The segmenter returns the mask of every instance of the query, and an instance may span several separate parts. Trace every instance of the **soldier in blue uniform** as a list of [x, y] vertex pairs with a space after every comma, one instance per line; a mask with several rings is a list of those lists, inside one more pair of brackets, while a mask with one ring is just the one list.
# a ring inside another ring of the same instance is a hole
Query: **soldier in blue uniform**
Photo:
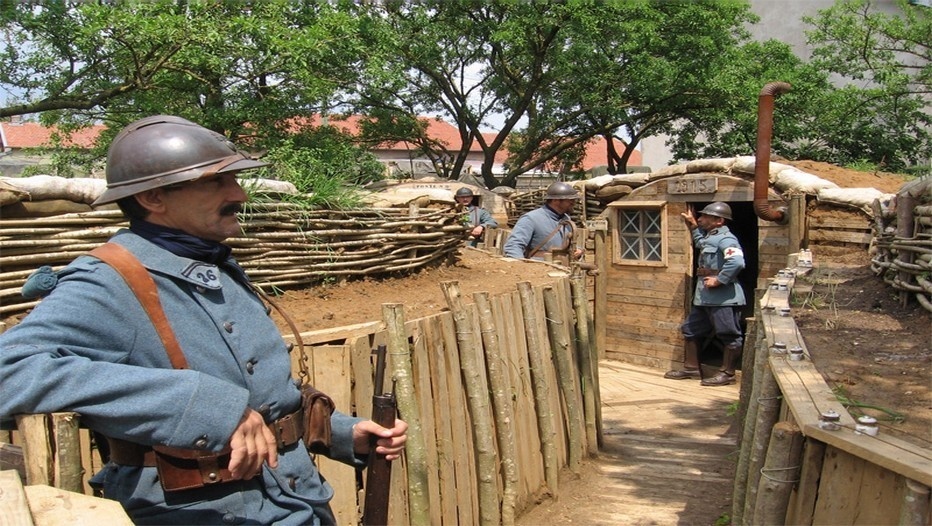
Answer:
[[740, 323], [741, 307], [745, 305], [744, 292], [738, 280], [738, 275], [745, 266], [744, 254], [739, 242], [726, 225], [726, 220], [732, 220], [732, 213], [728, 203], [714, 202], [705, 207], [697, 218], [693, 217], [691, 210], [681, 214], [691, 233], [694, 245], [698, 251], [697, 281], [692, 308], [681, 328], [685, 341], [685, 360], [683, 369], [667, 371], [664, 378], [675, 379], [701, 378], [698, 355], [700, 342], [713, 335], [722, 345], [724, 354], [721, 369], [714, 377], [701, 379], [701, 385], [718, 386], [735, 383], [735, 370], [741, 356], [743, 337]]
[[476, 204], [476, 196], [470, 188], [462, 187], [456, 191], [454, 196], [457, 205], [461, 207], [466, 214], [467, 226], [471, 228], [469, 236], [470, 238], [470, 246], [476, 247], [484, 234], [487, 228], [497, 228], [498, 224], [489, 211], [481, 207]]
[[521, 216], [516, 223], [503, 248], [504, 256], [518, 259], [522, 258], [544, 260], [546, 252], [561, 252], [573, 260], [579, 259], [584, 254], [582, 250], [572, 245], [574, 241], [575, 226], [569, 214], [573, 209], [579, 197], [578, 192], [566, 182], [554, 182], [548, 188], [544, 198], [545, 204], [539, 208], [530, 211]]
[[[83, 424], [108, 438], [111, 461], [92, 479], [106, 497], [119, 501], [135, 524], [331, 524], [336, 521], [329, 506], [334, 491], [318, 472], [300, 435], [300, 426], [285, 434], [286, 423], [300, 421], [302, 395], [293, 381], [288, 347], [224, 240], [242, 232], [237, 215], [248, 198], [235, 178], [239, 171], [265, 165], [242, 154], [223, 136], [176, 116], [156, 116], [135, 121], [118, 134], [107, 153], [107, 189], [94, 204], [117, 202], [131, 224], [110, 238], [138, 259], [154, 282], [163, 311], [188, 366], [179, 369], [142, 304], [115, 268], [92, 256], [81, 256], [57, 274], [57, 283], [46, 284], [48, 295], [23, 321], [0, 336], [0, 418], [7, 420], [19, 413], [78, 412]], [[391, 429], [335, 411], [331, 416], [332, 444], [327, 456], [363, 468], [370, 435], [378, 436], [376, 451], [394, 460], [403, 450], [407, 425], [398, 419]], [[181, 489], [160, 471], [180, 466], [184, 475], [193, 461], [195, 467], [193, 487]]]

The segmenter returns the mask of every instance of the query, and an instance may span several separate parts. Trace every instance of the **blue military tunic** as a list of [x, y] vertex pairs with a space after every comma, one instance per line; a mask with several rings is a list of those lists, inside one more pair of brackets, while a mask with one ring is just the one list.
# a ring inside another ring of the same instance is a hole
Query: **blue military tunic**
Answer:
[[489, 211], [483, 208], [474, 205], [470, 205], [466, 207], [465, 211], [469, 227], [481, 226], [484, 228], [493, 228], [498, 227], [498, 224]]
[[[469, 228], [471, 229], [479, 226], [483, 227], [483, 236], [486, 229], [499, 227], [497, 221], [492, 217], [491, 213], [487, 210], [478, 206], [472, 205], [468, 205], [465, 209], [465, 217]], [[474, 239], [470, 242], [470, 246], [478, 246], [479, 239]]]
[[721, 285], [711, 288], [706, 287], [701, 276], [697, 281], [693, 304], [699, 306], [744, 306], [746, 302], [743, 289], [737, 279], [738, 275], [745, 266], [743, 251], [736, 237], [732, 234], [727, 226], [721, 226], [707, 233], [699, 228], [693, 229], [692, 234], [693, 242], [698, 251], [698, 267], [718, 272], [712, 275], [716, 276]]
[[[573, 234], [572, 220], [568, 214], [560, 214], [548, 206], [544, 205], [521, 216], [516, 223], [503, 248], [504, 256], [519, 259], [526, 258], [529, 252], [541, 246], [536, 254], [531, 257], [534, 259], [544, 260], [542, 253], [557, 248], [561, 248], [570, 241]], [[548, 240], [547, 239], [556, 229], [556, 233]]]
[[[60, 273], [57, 287], [23, 321], [0, 336], [0, 417], [7, 419], [18, 413], [77, 411], [85, 425], [108, 436], [146, 445], [162, 444], [173, 447], [221, 450], [228, 442], [247, 406], [261, 413], [268, 423], [294, 411], [300, 406], [300, 395], [292, 380], [287, 346], [261, 300], [243, 284], [247, 277], [231, 258], [220, 267], [175, 255], [124, 229], [111, 240], [131, 250], [149, 271], [158, 286], [161, 303], [191, 369], [174, 370], [152, 324], [133, 292], [111, 266], [91, 257], [79, 257]], [[103, 485], [104, 496], [120, 501], [134, 522], [188, 524], [327, 524], [334, 520], [328, 504], [334, 491], [320, 476], [302, 442], [280, 451], [278, 468], [263, 467], [261, 477], [165, 494], [159, 485], [156, 468], [108, 465], [94, 479]], [[333, 458], [362, 467], [352, 450], [352, 427], [359, 419], [336, 412], [333, 417]]]

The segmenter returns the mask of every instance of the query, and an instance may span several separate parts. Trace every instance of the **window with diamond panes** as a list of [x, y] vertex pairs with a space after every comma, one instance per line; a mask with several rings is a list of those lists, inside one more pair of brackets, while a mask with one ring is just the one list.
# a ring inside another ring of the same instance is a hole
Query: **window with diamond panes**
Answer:
[[660, 210], [619, 210], [620, 230], [619, 234], [620, 246], [620, 255], [622, 260], [647, 261], [657, 262], [662, 261], [662, 239], [661, 216]]

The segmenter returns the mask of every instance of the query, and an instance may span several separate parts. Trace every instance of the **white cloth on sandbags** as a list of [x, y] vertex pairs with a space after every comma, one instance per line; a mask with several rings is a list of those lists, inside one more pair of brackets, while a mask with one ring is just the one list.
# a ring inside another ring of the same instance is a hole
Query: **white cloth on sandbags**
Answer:
[[780, 192], [803, 193], [817, 196], [820, 190], [830, 188], [837, 189], [839, 186], [832, 182], [792, 167], [788, 167], [775, 173], [771, 172], [770, 177], [771, 182]]
[[861, 210], [870, 216], [874, 216], [872, 205], [875, 200], [880, 200], [881, 204], [888, 203], [893, 198], [894, 194], [886, 194], [874, 188], [839, 188], [826, 188], [820, 189], [817, 195], [817, 199], [820, 204], [825, 203], [843, 207], [856, 208]]

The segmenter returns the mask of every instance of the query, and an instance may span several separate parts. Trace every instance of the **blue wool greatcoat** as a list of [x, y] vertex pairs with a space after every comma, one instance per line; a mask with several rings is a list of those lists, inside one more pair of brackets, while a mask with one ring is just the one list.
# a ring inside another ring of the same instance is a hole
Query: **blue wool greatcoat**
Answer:
[[698, 266], [719, 271], [716, 276], [721, 285], [713, 288], [706, 288], [701, 276], [697, 281], [693, 304], [699, 306], [743, 306], [746, 302], [743, 289], [738, 280], [738, 275], [745, 266], [743, 251], [736, 237], [732, 234], [727, 226], [721, 226], [706, 233], [700, 227], [691, 231], [694, 245], [698, 250]]
[[[503, 252], [505, 256], [517, 259], [524, 259], [526, 253], [538, 247], [558, 226], [561, 221], [572, 222], [569, 214], [559, 214], [549, 206], [545, 205], [526, 213], [518, 219], [503, 248]], [[572, 229], [567, 223], [541, 247], [532, 259], [544, 260], [542, 253], [564, 245], [566, 237], [572, 235]]]
[[[220, 267], [175, 255], [124, 229], [110, 240], [130, 249], [150, 272], [159, 290], [161, 303], [191, 369], [174, 370], [150, 320], [126, 282], [108, 265], [92, 257], [81, 256], [60, 272], [57, 287], [23, 321], [0, 336], [0, 417], [7, 419], [16, 414], [76, 411], [85, 425], [108, 436], [146, 445], [162, 445], [220, 451], [228, 442], [247, 406], [261, 413], [268, 423], [298, 409], [301, 395], [292, 380], [288, 348], [259, 298], [242, 283], [247, 277], [231, 258]], [[164, 494], [154, 468], [109, 465], [94, 477], [107, 497], [120, 501], [136, 524], [314, 524], [334, 521], [328, 503], [334, 491], [320, 476], [302, 442], [279, 451], [279, 466], [274, 470], [264, 466], [260, 477]], [[352, 450], [352, 426], [361, 419], [334, 412], [332, 458], [362, 467]]]

